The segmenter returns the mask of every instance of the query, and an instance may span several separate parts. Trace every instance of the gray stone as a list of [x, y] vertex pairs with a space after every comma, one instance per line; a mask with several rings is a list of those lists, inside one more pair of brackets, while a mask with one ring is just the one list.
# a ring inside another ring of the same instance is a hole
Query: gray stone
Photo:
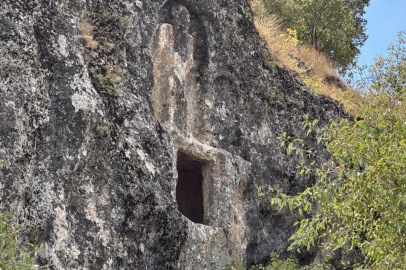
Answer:
[[[57, 1], [35, 0], [3, 0], [0, 4], [0, 159], [8, 164], [0, 169], [0, 187], [4, 199], [7, 188], [16, 192], [10, 201], [16, 221], [23, 225], [22, 243], [31, 242], [41, 247], [39, 265], [53, 264], [52, 269], [212, 269], [233, 260], [243, 260], [250, 264], [267, 261], [270, 253], [275, 251], [287, 256], [288, 239], [293, 232], [294, 215], [270, 208], [269, 197], [257, 197], [257, 187], [275, 188], [293, 195], [313, 183], [299, 177], [296, 172], [297, 160], [286, 155], [277, 138], [283, 131], [294, 137], [304, 137], [301, 124], [304, 113], [326, 125], [334, 118], [344, 116], [343, 108], [334, 100], [317, 97], [295, 78], [296, 74], [276, 66], [265, 66], [264, 59], [269, 56], [251, 21], [243, 12], [248, 6], [245, 0], [147, 0], [133, 1], [69, 0]], [[177, 159], [179, 152], [201, 165], [203, 180], [203, 224], [193, 223], [179, 211], [176, 203]], [[311, 252], [301, 256], [302, 262], [311, 262], [315, 254]], [[312, 137], [306, 141], [325, 154]]]

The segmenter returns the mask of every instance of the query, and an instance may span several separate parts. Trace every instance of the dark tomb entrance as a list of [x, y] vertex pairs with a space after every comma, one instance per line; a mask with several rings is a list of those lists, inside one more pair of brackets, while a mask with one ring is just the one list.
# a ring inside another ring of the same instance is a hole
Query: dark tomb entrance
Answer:
[[178, 152], [177, 161], [178, 180], [176, 188], [176, 198], [179, 211], [185, 216], [193, 222], [203, 224], [204, 209], [203, 198], [203, 184], [202, 163], [198, 161], [192, 159], [182, 152]]

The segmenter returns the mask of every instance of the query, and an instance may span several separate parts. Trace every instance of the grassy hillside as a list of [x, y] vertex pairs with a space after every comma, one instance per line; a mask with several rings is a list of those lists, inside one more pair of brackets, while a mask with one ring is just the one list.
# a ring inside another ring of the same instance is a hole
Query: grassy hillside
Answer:
[[306, 84], [309, 88], [317, 94], [330, 97], [343, 103], [347, 111], [353, 115], [356, 111], [356, 107], [351, 100], [360, 100], [361, 94], [348, 86], [338, 75], [333, 66], [324, 54], [320, 53], [310, 46], [300, 44], [296, 36], [296, 31], [289, 29], [283, 32], [279, 20], [273, 15], [267, 12], [261, 0], [252, 0], [251, 5], [255, 26], [262, 39], [266, 42], [268, 49], [273, 57], [272, 61], [278, 65], [297, 72], [300, 80]]

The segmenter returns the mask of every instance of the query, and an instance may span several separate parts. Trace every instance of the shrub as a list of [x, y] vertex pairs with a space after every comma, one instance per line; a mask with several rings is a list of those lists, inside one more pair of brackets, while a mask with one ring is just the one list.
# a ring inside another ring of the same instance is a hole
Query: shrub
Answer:
[[19, 228], [19, 224], [14, 223], [12, 214], [6, 210], [2, 203], [0, 206], [0, 269], [5, 270], [25, 270], [40, 269], [35, 263], [37, 252], [37, 248], [31, 244], [27, 247], [19, 245], [18, 239], [20, 235]]
[[[291, 257], [285, 260], [281, 260], [276, 253], [272, 252], [270, 256], [271, 258], [270, 263], [266, 266], [260, 265], [262, 264], [251, 266], [248, 270], [324, 270], [331, 269], [331, 266], [323, 264], [316, 264], [308, 266], [303, 266], [299, 265], [298, 261], [295, 257]], [[221, 270], [242, 270], [246, 269], [243, 263], [239, 263], [233, 262], [227, 265]]]
[[292, 237], [291, 249], [298, 250], [317, 246], [330, 253], [340, 248], [348, 252], [352, 250], [360, 250], [364, 260], [353, 263], [352, 267], [370, 267], [374, 269], [406, 269], [406, 222], [406, 178], [404, 173], [406, 165], [406, 109], [403, 104], [406, 94], [399, 93], [394, 97], [384, 92], [377, 95], [370, 95], [363, 98], [364, 103], [359, 110], [355, 122], [345, 119], [324, 128], [317, 127], [317, 121], [304, 121], [304, 126], [309, 136], [317, 135], [318, 142], [325, 145], [331, 156], [329, 160], [320, 166], [315, 166], [322, 162], [315, 151], [307, 150], [302, 140], [282, 136], [283, 144], [287, 144], [288, 155], [295, 153], [301, 156], [300, 175], [317, 176], [317, 183], [296, 196], [290, 197], [280, 192], [271, 202], [281, 208], [287, 206], [301, 215], [303, 219], [295, 224], [299, 228]]
[[95, 39], [94, 41], [93, 31], [95, 27], [95, 26], [90, 23], [85, 21], [81, 21], [78, 26], [78, 30], [83, 34], [79, 35], [78, 34], [78, 38], [84, 41], [86, 47], [90, 49], [96, 49], [99, 44], [98, 43]]
[[95, 50], [99, 49], [105, 52], [109, 53], [117, 46], [115, 42], [122, 43], [122, 40], [125, 40], [125, 36], [127, 32], [130, 23], [130, 19], [119, 14], [115, 13], [102, 13], [101, 15], [92, 13], [86, 15], [86, 18], [82, 18], [78, 26], [78, 30], [82, 33], [77, 37], [81, 40], [83, 40], [85, 46], [91, 50]]
[[93, 82], [97, 87], [104, 90], [106, 94], [116, 97], [119, 97], [122, 93], [120, 89], [120, 81], [123, 75], [124, 75], [124, 71], [123, 71], [114, 65], [108, 64], [100, 69], [94, 67], [89, 69]]

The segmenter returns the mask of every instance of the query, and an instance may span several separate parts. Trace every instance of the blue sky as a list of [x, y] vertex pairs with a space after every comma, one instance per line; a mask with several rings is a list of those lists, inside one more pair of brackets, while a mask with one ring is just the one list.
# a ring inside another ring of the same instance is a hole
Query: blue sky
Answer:
[[358, 65], [370, 65], [373, 63], [374, 59], [377, 54], [386, 55], [386, 48], [397, 39], [397, 33], [400, 31], [406, 31], [406, 0], [371, 0], [370, 6], [366, 10], [365, 18], [368, 20], [367, 29], [367, 34], [369, 37], [361, 49], [361, 53], [358, 61]]

